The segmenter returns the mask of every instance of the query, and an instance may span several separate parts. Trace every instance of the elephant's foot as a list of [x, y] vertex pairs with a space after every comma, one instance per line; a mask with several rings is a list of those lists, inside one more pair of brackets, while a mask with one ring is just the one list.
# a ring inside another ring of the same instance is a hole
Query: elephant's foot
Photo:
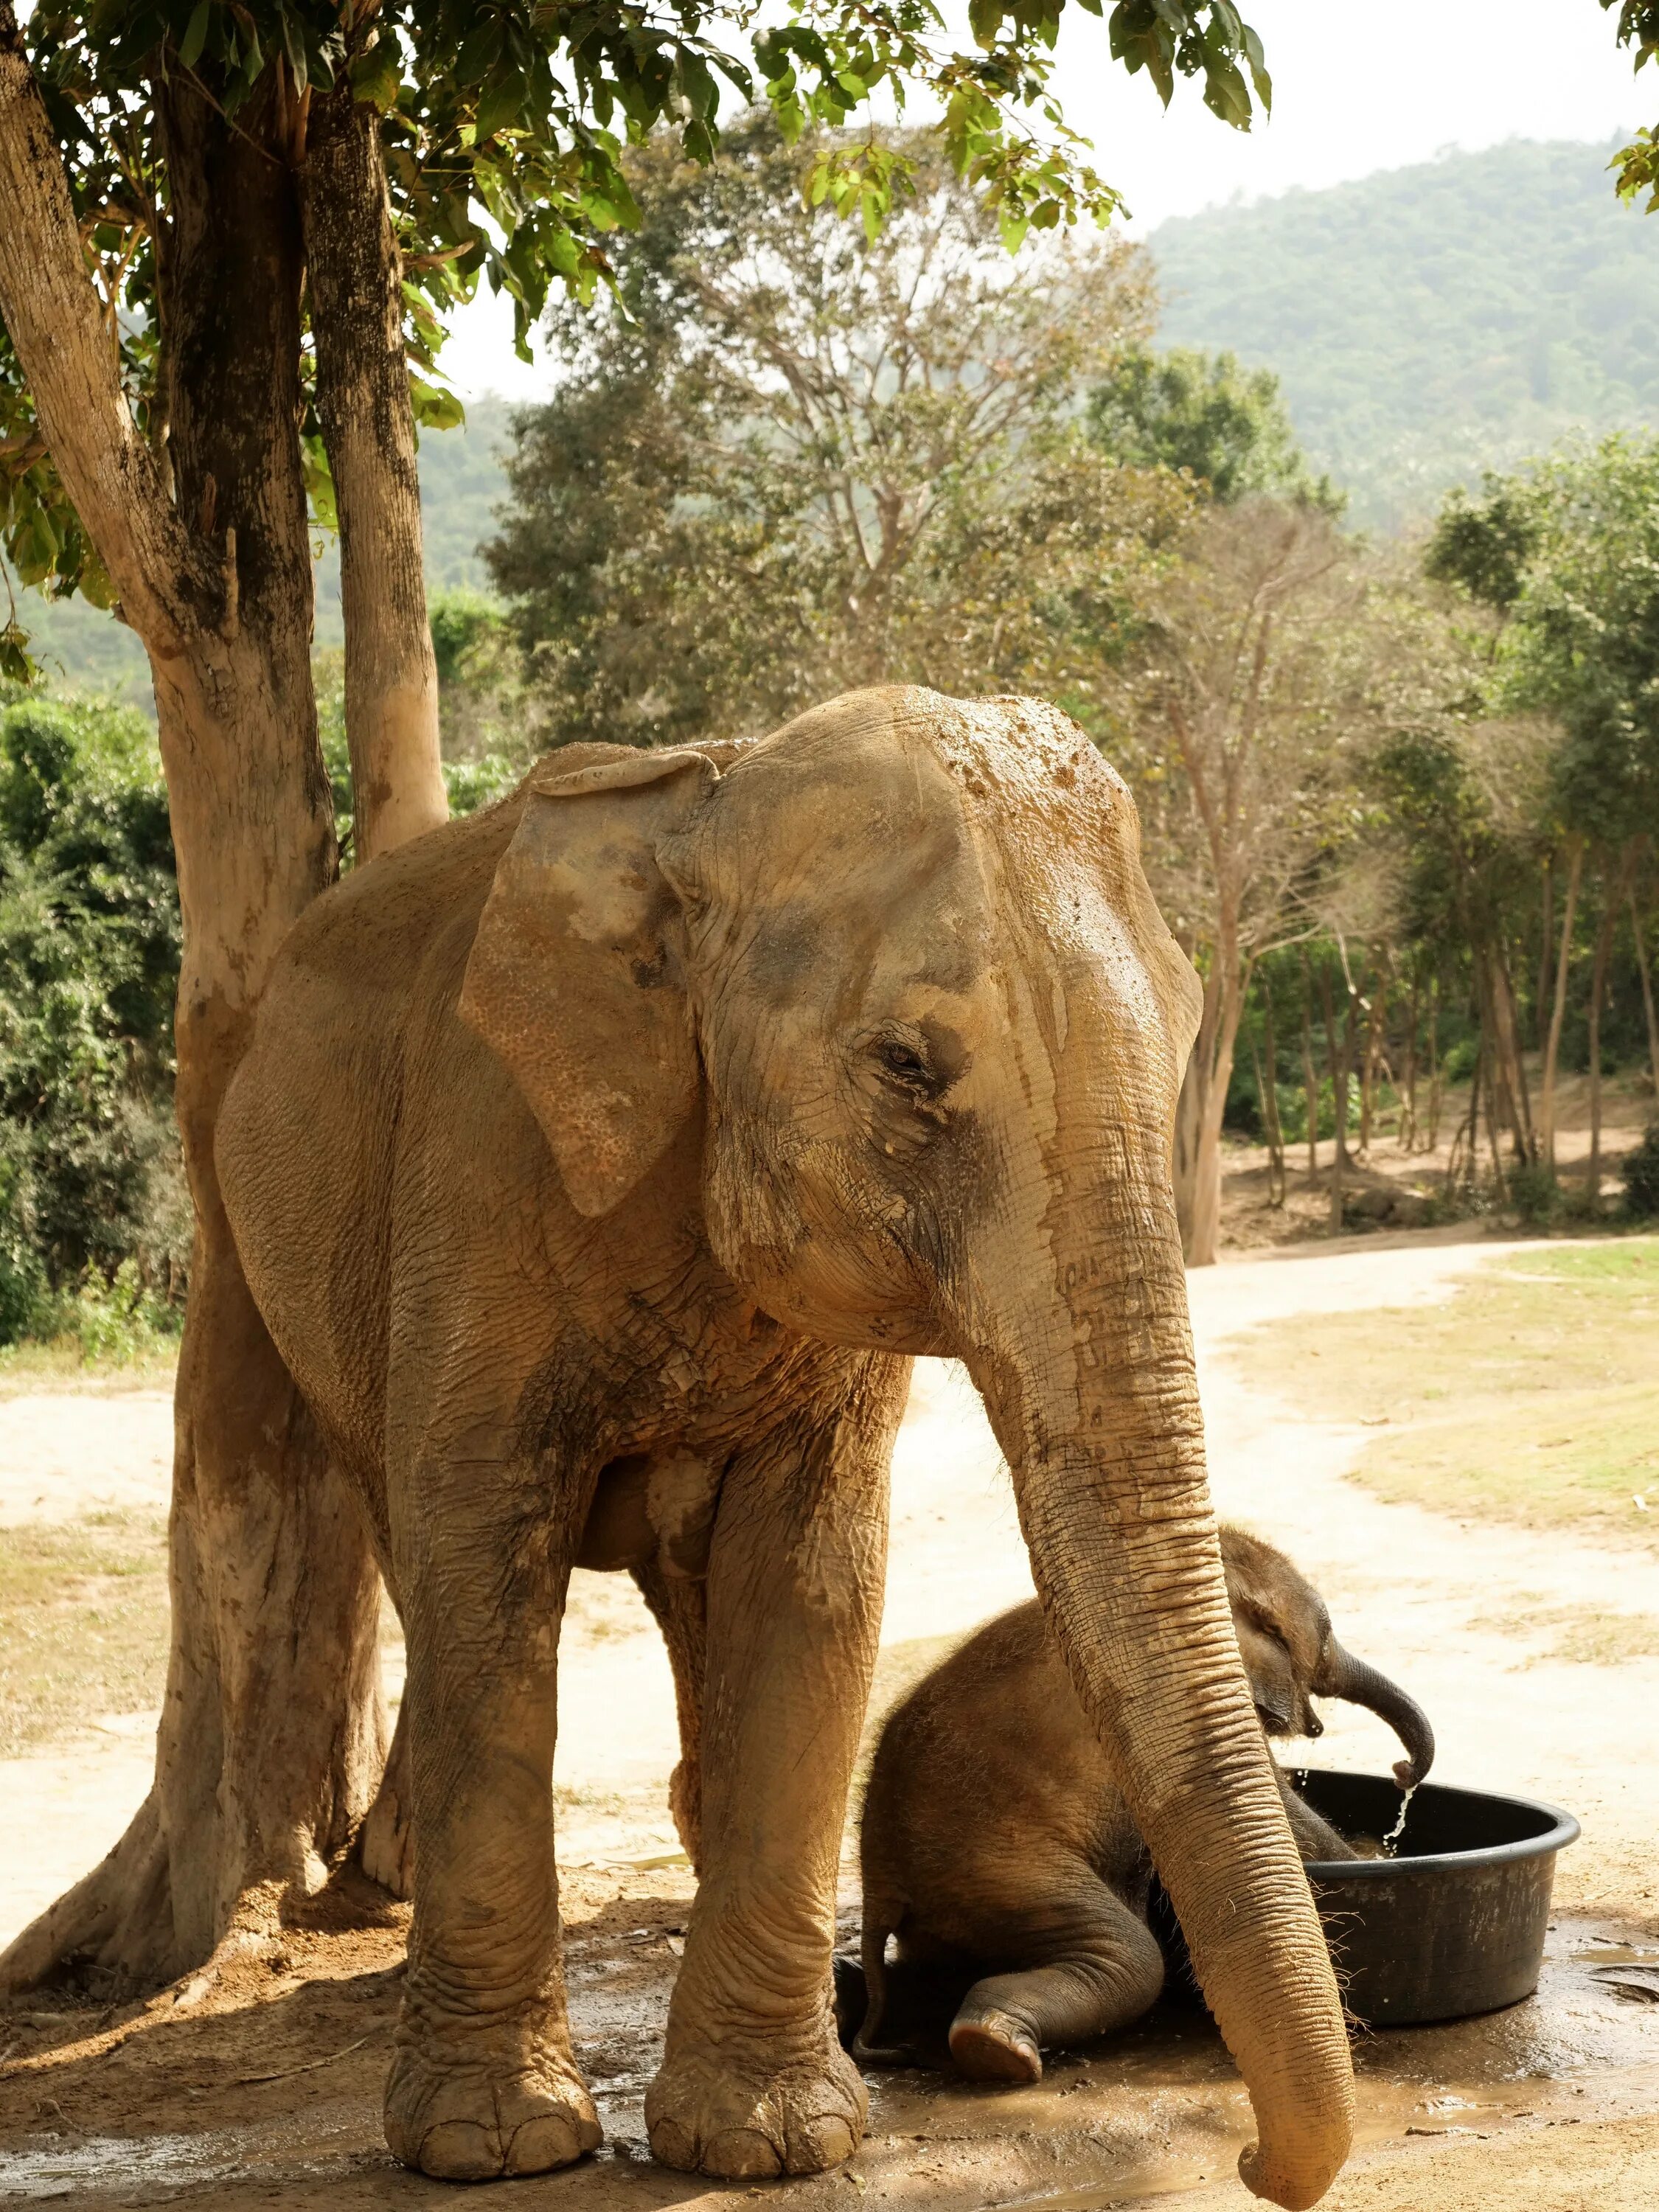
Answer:
[[1006, 2012], [988, 2009], [968, 2017], [959, 2015], [951, 2028], [949, 2039], [951, 2057], [958, 2070], [969, 2079], [989, 2082], [1030, 2083], [1042, 2079], [1042, 2063], [1038, 2041], [1030, 2027]]
[[478, 2055], [427, 2054], [404, 2045], [395, 2054], [384, 2101], [387, 2145], [402, 2164], [435, 2178], [459, 2181], [538, 2173], [571, 2164], [599, 2146], [603, 2134], [591, 2097], [575, 2070], [544, 2048], [534, 2058], [515, 2066], [505, 2054], [493, 2065]]
[[795, 2064], [775, 2069], [720, 2063], [717, 2053], [665, 2060], [646, 2099], [646, 2117], [652, 2152], [659, 2161], [681, 2172], [700, 2172], [715, 2179], [752, 2180], [822, 2172], [852, 2156], [863, 2138], [868, 2097], [856, 2069], [836, 2044], [828, 2043]]

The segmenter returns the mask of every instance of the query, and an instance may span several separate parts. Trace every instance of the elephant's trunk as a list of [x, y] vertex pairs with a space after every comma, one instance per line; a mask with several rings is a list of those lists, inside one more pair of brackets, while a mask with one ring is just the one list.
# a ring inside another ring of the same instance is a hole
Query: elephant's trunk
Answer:
[[1238, 1658], [1209, 1495], [1181, 1253], [1159, 1132], [1105, 1130], [1086, 1168], [1029, 1195], [1037, 1252], [1012, 1242], [1022, 1194], [1010, 1192], [994, 1252], [981, 1255], [980, 1283], [1022, 1283], [1018, 1297], [978, 1311], [968, 1358], [1011, 1466], [1036, 1583], [1075, 1681], [1178, 1915], [1203, 1991], [1249, 2086], [1261, 2139], [1239, 2160], [1251, 2190], [1287, 2208], [1313, 2205], [1347, 2155], [1352, 2122], [1352, 2077], [1343, 2017], [1328, 1954]]
[[1422, 1782], [1428, 1774], [1435, 1755], [1434, 1733], [1425, 1712], [1407, 1693], [1375, 1668], [1349, 1653], [1332, 1637], [1315, 1686], [1316, 1692], [1360, 1705], [1380, 1717], [1394, 1729], [1408, 1756], [1395, 1765], [1394, 1773], [1401, 1787], [1408, 1790]]

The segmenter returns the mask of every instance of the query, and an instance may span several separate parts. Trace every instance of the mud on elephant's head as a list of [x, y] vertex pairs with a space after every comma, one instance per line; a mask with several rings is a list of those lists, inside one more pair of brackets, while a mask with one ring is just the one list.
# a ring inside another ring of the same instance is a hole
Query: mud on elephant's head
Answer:
[[1334, 1978], [1239, 1663], [1211, 1509], [1169, 1161], [1175, 1103], [1201, 994], [1146, 888], [1130, 794], [1079, 730], [1054, 709], [1020, 699], [961, 703], [919, 690], [852, 693], [751, 746], [606, 755], [539, 771], [482, 916], [461, 1009], [508, 1066], [540, 1121], [574, 1207], [596, 1218], [623, 1204], [687, 1125], [704, 1115], [703, 1205], [713, 1252], [757, 1306], [799, 1332], [844, 1345], [960, 1356], [976, 1381], [1009, 1462], [1037, 1587], [1082, 1698], [1179, 1911], [1201, 1982], [1252, 2088], [1262, 2140], [1243, 2164], [1250, 2185], [1288, 2205], [1314, 2203], [1346, 2153], [1352, 2083]]

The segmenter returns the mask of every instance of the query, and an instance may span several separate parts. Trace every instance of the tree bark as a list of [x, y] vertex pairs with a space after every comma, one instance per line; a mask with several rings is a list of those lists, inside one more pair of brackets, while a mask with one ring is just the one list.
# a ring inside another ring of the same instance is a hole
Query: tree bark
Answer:
[[1613, 875], [1604, 869], [1602, 911], [1596, 932], [1589, 1010], [1588, 1038], [1590, 1140], [1585, 1173], [1586, 1194], [1592, 1206], [1599, 1205], [1601, 1186], [1601, 1141], [1602, 1093], [1601, 1059], [1601, 1020], [1618, 907], [1623, 901], [1622, 865]]
[[1243, 1005], [1244, 979], [1237, 935], [1230, 917], [1224, 913], [1221, 932], [1206, 989], [1205, 1011], [1188, 1072], [1197, 1071], [1193, 1104], [1193, 1154], [1189, 1225], [1187, 1231], [1186, 1256], [1188, 1266], [1214, 1265], [1218, 1256], [1221, 1216], [1221, 1133]]
[[1443, 1088], [1443, 1071], [1437, 1051], [1438, 976], [1431, 976], [1428, 1048], [1430, 1076], [1430, 1115], [1428, 1144], [1425, 1148], [1431, 1155], [1437, 1148]]
[[1316, 1182], [1318, 1170], [1317, 1129], [1319, 1096], [1312, 1047], [1311, 1000], [1312, 982], [1305, 955], [1303, 961], [1304, 994], [1302, 1013], [1302, 1051], [1309, 1178], [1310, 1187]]
[[1278, 1056], [1272, 994], [1270, 988], [1264, 995], [1264, 1049], [1266, 1062], [1265, 1085], [1260, 1061], [1257, 1066], [1258, 1091], [1263, 1111], [1270, 1158], [1270, 1202], [1275, 1209], [1283, 1208], [1286, 1195], [1285, 1155], [1278, 1098]]
[[376, 1647], [377, 1580], [359, 1515], [330, 1471], [313, 1425], [252, 1306], [223, 1213], [213, 1159], [213, 1127], [270, 960], [294, 920], [335, 872], [331, 805], [318, 744], [309, 668], [310, 556], [297, 434], [301, 245], [285, 145], [291, 119], [276, 74], [231, 129], [202, 92], [179, 73], [155, 87], [168, 167], [170, 230], [158, 246], [171, 386], [173, 505], [126, 409], [113, 351], [82, 254], [65, 179], [9, 9], [0, 0], [0, 309], [35, 398], [55, 462], [150, 658], [178, 865], [184, 944], [176, 1030], [178, 1115], [196, 1215], [191, 1297], [176, 1391], [174, 1481], [169, 1534], [173, 1644], [152, 1792], [115, 1850], [0, 1956], [0, 1987], [27, 1987], [81, 1958], [149, 1980], [197, 1966], [228, 1938], [273, 1929], [283, 1900], [314, 1887], [368, 1806], [385, 1749]]
[[1583, 849], [1581, 840], [1572, 841], [1559, 950], [1555, 968], [1553, 1005], [1546, 1047], [1540, 1097], [1540, 1142], [1543, 1158], [1553, 1176], [1557, 1171], [1555, 1115], [1556, 1087], [1559, 1047], [1565, 1016], [1573, 928], [1583, 869]]
[[1419, 1031], [1420, 1020], [1420, 978], [1414, 969], [1413, 974], [1405, 1055], [1405, 1105], [1397, 1139], [1399, 1152], [1408, 1156], [1417, 1146], [1417, 1070]]
[[1346, 1017], [1340, 1051], [1328, 963], [1322, 963], [1319, 982], [1334, 1092], [1334, 1137], [1328, 1224], [1333, 1233], [1340, 1233], [1344, 1224], [1345, 1180], [1347, 1163], [1346, 1124], [1348, 1094], [1356, 1024], [1353, 992], [1345, 975]]
[[345, 639], [345, 722], [352, 769], [356, 856], [364, 860], [445, 821], [448, 805], [441, 767], [438, 678], [425, 599], [416, 439], [404, 342], [400, 256], [390, 211], [377, 113], [356, 98], [344, 73], [335, 88], [311, 99], [301, 198], [317, 363], [317, 399], [337, 505]]
[[1554, 854], [1546, 854], [1542, 872], [1540, 945], [1534, 1021], [1536, 1048], [1542, 1054], [1547, 1043], [1552, 988], [1552, 958], [1554, 939]]
[[1638, 907], [1634, 884], [1629, 890], [1629, 908], [1636, 960], [1643, 999], [1648, 1042], [1650, 1079], [1656, 1096], [1659, 1099], [1659, 1018], [1656, 1015], [1655, 995], [1644, 934], [1644, 919]]

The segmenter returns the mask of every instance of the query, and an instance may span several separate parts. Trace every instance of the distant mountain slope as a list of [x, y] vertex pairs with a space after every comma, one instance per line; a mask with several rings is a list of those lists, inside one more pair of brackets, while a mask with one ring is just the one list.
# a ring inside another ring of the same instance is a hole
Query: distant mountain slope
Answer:
[[1567, 432], [1659, 423], [1659, 222], [1616, 201], [1607, 169], [1608, 146], [1516, 141], [1334, 187], [1216, 210], [1163, 224], [1150, 238], [1166, 301], [1161, 342], [1233, 349], [1247, 362], [1275, 369], [1311, 459], [1352, 492], [1354, 520], [1390, 528], [1428, 509], [1445, 486], [1545, 448]]
[[[465, 427], [424, 435], [419, 458], [427, 579], [432, 590], [465, 586], [487, 589], [487, 576], [476, 549], [495, 529], [493, 509], [505, 494], [499, 455], [511, 442], [512, 407], [491, 397], [471, 404]], [[79, 690], [107, 692], [152, 708], [148, 663], [137, 637], [112, 617], [77, 599], [53, 605], [21, 589], [17, 592], [18, 615], [31, 635], [33, 650], [54, 682]], [[338, 647], [343, 640], [337, 543], [325, 539], [317, 568], [315, 639], [319, 647]], [[6, 605], [3, 586], [0, 586], [0, 611]]]

